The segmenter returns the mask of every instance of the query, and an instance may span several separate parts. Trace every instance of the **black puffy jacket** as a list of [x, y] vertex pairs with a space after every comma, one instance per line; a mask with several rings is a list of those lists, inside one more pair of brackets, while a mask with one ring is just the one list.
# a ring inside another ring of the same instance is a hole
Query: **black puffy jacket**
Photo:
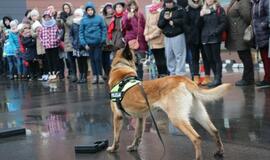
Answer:
[[219, 7], [218, 5], [216, 10], [211, 10], [211, 13], [203, 16], [203, 17], [200, 18], [200, 25], [202, 29], [201, 38], [202, 43], [204, 44], [215, 43], [219, 43], [221, 42], [221, 38], [222, 32], [226, 30], [227, 24], [227, 20], [224, 9], [220, 6]]
[[[179, 35], [185, 32], [187, 26], [186, 12], [183, 8], [179, 6], [179, 8], [175, 3], [175, 5], [172, 9], [166, 8], [161, 12], [160, 17], [158, 23], [158, 27], [162, 30], [164, 35], [167, 37], [174, 37]], [[171, 16], [171, 19], [167, 20], [164, 17], [165, 12], [170, 12]], [[169, 23], [170, 20], [172, 20], [174, 25], [172, 27]]]

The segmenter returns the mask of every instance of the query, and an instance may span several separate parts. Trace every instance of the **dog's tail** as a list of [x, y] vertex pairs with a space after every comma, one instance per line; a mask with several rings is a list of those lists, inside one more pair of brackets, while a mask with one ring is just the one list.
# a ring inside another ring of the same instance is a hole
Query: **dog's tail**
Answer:
[[215, 88], [211, 89], [206, 89], [198, 88], [189, 90], [193, 93], [194, 96], [200, 100], [205, 102], [214, 101], [219, 99], [223, 97], [231, 87], [233, 85], [226, 83], [224, 84], [223, 84]]

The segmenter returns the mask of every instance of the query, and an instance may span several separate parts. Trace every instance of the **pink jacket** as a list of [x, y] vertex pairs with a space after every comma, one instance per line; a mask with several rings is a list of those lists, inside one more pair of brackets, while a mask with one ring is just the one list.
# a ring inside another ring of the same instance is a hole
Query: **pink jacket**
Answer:
[[39, 39], [40, 37], [41, 42], [45, 49], [55, 48], [59, 47], [60, 39], [59, 34], [59, 30], [57, 26], [58, 25], [55, 25], [51, 27], [44, 27], [40, 30], [39, 35]]

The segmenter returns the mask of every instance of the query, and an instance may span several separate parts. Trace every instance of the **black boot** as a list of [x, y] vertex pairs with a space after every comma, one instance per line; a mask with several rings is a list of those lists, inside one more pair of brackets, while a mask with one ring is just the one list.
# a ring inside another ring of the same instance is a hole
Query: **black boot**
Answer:
[[84, 75], [83, 73], [82, 76], [81, 83], [86, 83], [87, 82], [86, 77], [85, 73]]
[[73, 83], [77, 82], [77, 77], [74, 73], [72, 76], [71, 74], [71, 80]]
[[208, 85], [209, 88], [213, 88], [218, 86], [222, 84], [221, 78], [219, 77], [215, 77], [213, 82], [209, 84]]
[[77, 81], [78, 84], [80, 84], [83, 78], [83, 74], [80, 74], [80, 77]]

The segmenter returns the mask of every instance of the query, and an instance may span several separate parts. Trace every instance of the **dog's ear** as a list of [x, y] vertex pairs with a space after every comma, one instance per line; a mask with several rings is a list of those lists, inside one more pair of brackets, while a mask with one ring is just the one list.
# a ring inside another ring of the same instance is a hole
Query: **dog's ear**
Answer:
[[124, 48], [122, 53], [123, 57], [129, 61], [133, 60], [133, 56], [128, 43], [126, 43], [125, 48]]

